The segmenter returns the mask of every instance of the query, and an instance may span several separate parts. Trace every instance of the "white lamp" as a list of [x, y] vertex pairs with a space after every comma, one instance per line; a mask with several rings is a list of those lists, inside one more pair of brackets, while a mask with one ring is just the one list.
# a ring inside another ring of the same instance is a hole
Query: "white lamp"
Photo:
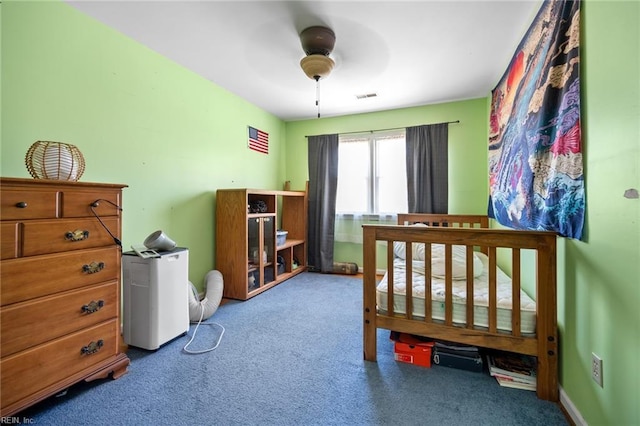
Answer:
[[80, 151], [76, 146], [65, 143], [49, 141], [38, 141], [31, 145], [27, 152], [25, 160], [27, 168], [32, 177], [39, 179], [50, 179], [59, 180], [76, 181], [81, 177], [84, 172], [85, 166], [85, 160]]

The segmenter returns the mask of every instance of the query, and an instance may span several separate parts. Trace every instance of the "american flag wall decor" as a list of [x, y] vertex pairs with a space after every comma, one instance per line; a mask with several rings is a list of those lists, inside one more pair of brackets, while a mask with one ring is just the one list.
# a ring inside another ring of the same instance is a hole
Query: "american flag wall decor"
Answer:
[[262, 131], [253, 127], [249, 126], [248, 129], [248, 148], [266, 154], [268, 154], [269, 143], [268, 138], [268, 133]]

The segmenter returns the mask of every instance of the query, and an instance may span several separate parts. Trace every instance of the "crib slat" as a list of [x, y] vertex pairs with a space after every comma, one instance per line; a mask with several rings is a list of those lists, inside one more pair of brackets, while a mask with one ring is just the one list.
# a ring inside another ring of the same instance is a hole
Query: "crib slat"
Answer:
[[517, 337], [521, 336], [521, 298], [520, 300], [521, 277], [520, 249], [514, 248], [512, 251], [512, 335]]
[[466, 245], [466, 250], [466, 318], [466, 328], [470, 329], [474, 329], [474, 268], [473, 261], [474, 255], [473, 250], [473, 246]]
[[489, 260], [488, 264], [489, 266], [488, 276], [489, 296], [488, 305], [489, 313], [488, 317], [489, 321], [489, 333], [497, 333], [497, 301], [496, 303], [497, 295], [497, 262], [496, 247], [490, 247], [488, 256]]
[[432, 322], [432, 245], [429, 243], [425, 243], [425, 285], [424, 296], [425, 310], [424, 321], [429, 323]]
[[452, 268], [453, 264], [452, 259], [452, 244], [444, 244], [445, 252], [445, 324], [449, 326], [453, 325], [453, 313], [452, 290], [453, 283], [452, 280]]

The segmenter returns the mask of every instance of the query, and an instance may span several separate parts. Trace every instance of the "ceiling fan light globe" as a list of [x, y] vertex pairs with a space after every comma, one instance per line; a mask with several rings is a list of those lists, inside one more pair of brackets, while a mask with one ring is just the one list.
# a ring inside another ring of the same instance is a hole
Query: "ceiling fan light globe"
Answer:
[[319, 54], [313, 54], [305, 57], [300, 61], [300, 65], [306, 75], [311, 79], [317, 80], [329, 76], [335, 65], [335, 62], [330, 57]]

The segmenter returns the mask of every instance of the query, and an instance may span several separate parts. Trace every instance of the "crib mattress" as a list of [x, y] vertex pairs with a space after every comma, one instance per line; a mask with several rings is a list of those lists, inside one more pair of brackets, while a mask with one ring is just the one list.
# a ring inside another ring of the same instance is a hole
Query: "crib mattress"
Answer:
[[[475, 255], [483, 262], [483, 272], [474, 279], [474, 327], [488, 329], [488, 257], [481, 252]], [[511, 285], [511, 280], [508, 275], [498, 268], [497, 273], [497, 327], [499, 331], [511, 332], [511, 312], [512, 308]], [[424, 262], [413, 260], [413, 317], [424, 318], [425, 313], [424, 306], [425, 281], [424, 268]], [[405, 291], [406, 275], [405, 259], [395, 258], [394, 263], [394, 295], [402, 297], [394, 297], [393, 312], [402, 314], [406, 313]], [[455, 325], [466, 326], [466, 280], [454, 280], [452, 289], [453, 301], [453, 321]], [[536, 303], [522, 289], [520, 293], [521, 313], [521, 334], [526, 335], [534, 335], [536, 324]], [[433, 276], [431, 281], [432, 291], [432, 319], [436, 321], [444, 321], [445, 284], [444, 279]], [[387, 293], [388, 289], [387, 272], [376, 288], [376, 295], [378, 310], [382, 313], [387, 312]]]

